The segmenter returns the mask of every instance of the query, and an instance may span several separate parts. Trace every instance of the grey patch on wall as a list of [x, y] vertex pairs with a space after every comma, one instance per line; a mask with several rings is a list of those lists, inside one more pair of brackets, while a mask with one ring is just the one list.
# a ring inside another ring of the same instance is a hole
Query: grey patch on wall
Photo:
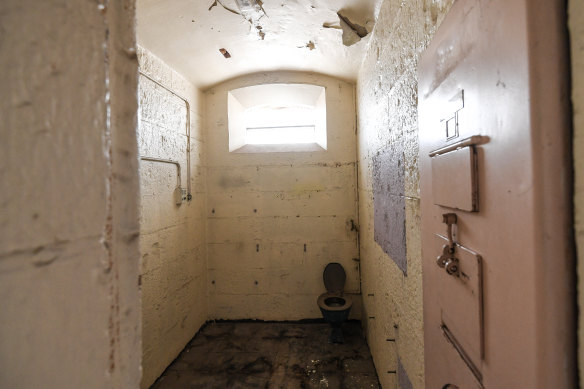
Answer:
[[374, 206], [374, 239], [403, 272], [407, 276], [406, 242], [405, 215], [404, 158], [401, 145], [395, 143], [373, 158], [373, 184]]
[[228, 177], [224, 176], [219, 179], [219, 185], [224, 189], [241, 187], [249, 183], [249, 181], [247, 181], [242, 177]]
[[402, 364], [400, 359], [398, 357], [398, 388], [401, 389], [412, 389], [412, 385], [410, 380], [405, 369]]

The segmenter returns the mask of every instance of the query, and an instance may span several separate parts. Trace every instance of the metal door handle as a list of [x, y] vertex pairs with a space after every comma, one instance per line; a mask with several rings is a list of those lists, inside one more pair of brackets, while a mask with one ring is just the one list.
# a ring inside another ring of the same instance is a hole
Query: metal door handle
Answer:
[[440, 268], [444, 268], [446, 264], [450, 257], [451, 258], [454, 253], [449, 245], [444, 245], [443, 248], [443, 253], [437, 257], [437, 261], [436, 259], [437, 264]]

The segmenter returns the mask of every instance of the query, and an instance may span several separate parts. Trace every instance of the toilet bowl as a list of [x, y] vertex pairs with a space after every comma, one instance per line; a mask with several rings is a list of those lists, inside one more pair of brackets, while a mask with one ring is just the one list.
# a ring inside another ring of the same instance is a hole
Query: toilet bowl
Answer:
[[343, 267], [338, 263], [329, 263], [325, 268], [323, 274], [323, 279], [327, 292], [320, 295], [317, 300], [318, 305], [325, 321], [331, 324], [332, 328], [329, 340], [333, 343], [343, 343], [343, 339], [341, 326], [343, 322], [347, 320], [349, 315], [352, 304], [352, 300], [343, 293], [346, 279], [346, 274]]

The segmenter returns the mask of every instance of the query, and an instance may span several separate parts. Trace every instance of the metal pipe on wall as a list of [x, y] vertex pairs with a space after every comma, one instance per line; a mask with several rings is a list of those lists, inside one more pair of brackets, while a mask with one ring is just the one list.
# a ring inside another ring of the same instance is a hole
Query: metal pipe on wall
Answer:
[[149, 157], [145, 156], [141, 156], [140, 159], [143, 160], [147, 161], [165, 163], [172, 164], [176, 165], [177, 169], [177, 186], [181, 188], [181, 167], [179, 162], [174, 160], [157, 158]]
[[[184, 101], [186, 108], [186, 125], [187, 147], [186, 151], [187, 163], [187, 200], [191, 201], [192, 197], [191, 188], [191, 177], [190, 136], [190, 105], [187, 99], [182, 96], [145, 73], [139, 70], [139, 74], [159, 86], [171, 93], [175, 96]], [[158, 160], [159, 163], [165, 161], [171, 163], [175, 163], [174, 161], [168, 160]], [[179, 171], [179, 178], [180, 176], [180, 165], [178, 165]], [[148, 158], [150, 157], [144, 157], [141, 159]], [[149, 160], [155, 160], [153, 159], [146, 159]]]

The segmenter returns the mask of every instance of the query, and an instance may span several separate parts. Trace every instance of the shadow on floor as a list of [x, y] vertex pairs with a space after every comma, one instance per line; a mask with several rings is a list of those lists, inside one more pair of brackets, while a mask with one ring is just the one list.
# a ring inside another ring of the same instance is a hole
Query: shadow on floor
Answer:
[[329, 344], [330, 327], [323, 323], [224, 322], [208, 323], [189, 343], [177, 358], [154, 384], [151, 389], [191, 389], [282, 388], [345, 388], [349, 389], [380, 388], [371, 355], [362, 333], [359, 321], [351, 321], [343, 324], [344, 344]]

